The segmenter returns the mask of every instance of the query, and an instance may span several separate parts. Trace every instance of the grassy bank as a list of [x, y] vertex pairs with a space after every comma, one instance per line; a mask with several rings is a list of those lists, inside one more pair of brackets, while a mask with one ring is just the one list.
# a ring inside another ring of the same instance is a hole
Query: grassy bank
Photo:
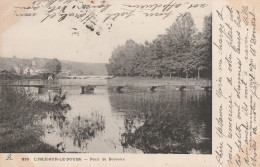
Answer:
[[29, 152], [33, 153], [48, 152], [59, 152], [57, 149], [44, 143], [40, 139], [44, 132], [42, 127], [39, 125], [36, 126], [35, 123], [46, 116], [47, 112], [54, 112], [58, 110], [62, 110], [62, 103], [64, 99], [59, 98], [55, 97], [55, 99], [51, 102], [46, 101], [42, 101], [36, 98], [33, 93], [24, 89], [18, 88], [13, 88], [6, 86], [0, 88], [0, 126], [0, 152], [17, 153], [24, 153]]

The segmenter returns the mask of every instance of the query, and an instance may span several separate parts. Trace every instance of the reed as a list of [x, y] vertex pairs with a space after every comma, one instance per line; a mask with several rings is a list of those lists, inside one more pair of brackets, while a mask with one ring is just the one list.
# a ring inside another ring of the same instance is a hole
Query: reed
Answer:
[[189, 122], [191, 119], [192, 115], [184, 114], [180, 112], [175, 112], [175, 109], [170, 106], [163, 98], [157, 99], [142, 97], [137, 107], [139, 114], [139, 119], [143, 120], [143, 124], [138, 127], [134, 125], [136, 119], [128, 119], [125, 124], [126, 133], [122, 135], [123, 139], [121, 144], [126, 147], [131, 146], [140, 149], [146, 153], [173, 153], [186, 154], [197, 148], [197, 144], [189, 126]]

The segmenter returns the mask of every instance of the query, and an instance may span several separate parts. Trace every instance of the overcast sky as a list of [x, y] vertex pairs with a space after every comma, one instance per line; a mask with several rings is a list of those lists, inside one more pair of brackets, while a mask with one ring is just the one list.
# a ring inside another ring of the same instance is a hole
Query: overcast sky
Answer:
[[[107, 63], [111, 55], [112, 50], [117, 46], [123, 44], [128, 39], [132, 39], [138, 43], [143, 43], [147, 40], [150, 41], [154, 39], [160, 34], [164, 34], [166, 29], [172, 25], [179, 13], [185, 12], [182, 7], [178, 9], [174, 9], [171, 16], [163, 20], [162, 17], [155, 17], [147, 18], [143, 15], [133, 16], [127, 19], [120, 18], [114, 21], [111, 29], [107, 29], [106, 24], [101, 32], [100, 37], [85, 27], [82, 23], [75, 19], [71, 18], [67, 18], [61, 22], [57, 22], [57, 19], [50, 19], [41, 23], [42, 16], [30, 17], [24, 17], [18, 22], [1, 35], [2, 45], [0, 52], [2, 57], [11, 57], [15, 56], [21, 58], [31, 58], [35, 57], [44, 58], [57, 58], [63, 60], [68, 60], [81, 62], [98, 63]], [[202, 30], [203, 20], [204, 16], [209, 15], [211, 11], [211, 6], [210, 4], [203, 9], [199, 8], [191, 10], [185, 10], [191, 13], [198, 30]], [[114, 2], [107, 12], [111, 12], [119, 10], [122, 6]], [[73, 35], [73, 31], [79, 33], [79, 36]], [[168, 1], [156, 1], [165, 3]], [[76, 31], [72, 28], [77, 28], [77, 31]]]

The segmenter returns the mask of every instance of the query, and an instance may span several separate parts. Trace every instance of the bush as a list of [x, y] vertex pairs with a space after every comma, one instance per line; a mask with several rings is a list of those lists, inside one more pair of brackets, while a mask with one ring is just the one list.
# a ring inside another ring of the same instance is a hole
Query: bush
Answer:
[[186, 115], [179, 113], [174, 112], [172, 108], [162, 99], [159, 100], [142, 98], [138, 107], [139, 109], [139, 118], [144, 120], [143, 124], [136, 129], [135, 122], [136, 119], [126, 119], [125, 123], [125, 127], [127, 132], [122, 135], [122, 146], [128, 147], [129, 145], [140, 149], [146, 153], [178, 153], [185, 154], [190, 152], [197, 147], [196, 141], [192, 134], [188, 123], [191, 118], [191, 115]]
[[41, 141], [41, 137], [43, 134], [43, 128], [35, 124], [37, 121], [45, 117], [48, 112], [55, 112], [53, 113], [61, 112], [70, 108], [69, 104], [64, 104], [64, 100], [66, 99], [66, 95], [60, 94], [56, 95], [52, 102], [42, 101], [36, 98], [33, 93], [29, 90], [24, 88], [18, 88], [7, 86], [2, 86], [0, 89], [0, 122], [1, 120], [0, 129], [1, 129], [0, 134], [1, 138], [0, 147], [0, 152], [58, 152], [58, 150], [46, 144]]

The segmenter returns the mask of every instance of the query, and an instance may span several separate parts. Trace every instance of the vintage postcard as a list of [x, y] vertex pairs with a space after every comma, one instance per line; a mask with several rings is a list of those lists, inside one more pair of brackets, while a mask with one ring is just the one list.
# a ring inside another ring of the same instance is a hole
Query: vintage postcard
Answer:
[[257, 1], [195, 0], [13, 0], [6, 1], [1, 0], [0, 5], [0, 166], [113, 166], [176, 166], [193, 167], [210, 166], [216, 167], [223, 166], [237, 167], [242, 166], [259, 166], [259, 102], [260, 98], [259, 85], [259, 28], [258, 24], [260, 5]]

